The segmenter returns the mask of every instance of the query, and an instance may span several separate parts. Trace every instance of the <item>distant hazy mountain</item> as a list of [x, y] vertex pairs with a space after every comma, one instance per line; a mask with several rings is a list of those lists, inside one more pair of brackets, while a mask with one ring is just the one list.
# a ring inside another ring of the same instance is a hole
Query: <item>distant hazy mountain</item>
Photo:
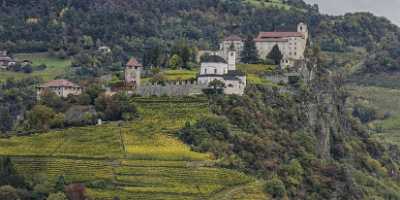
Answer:
[[384, 16], [388, 18], [400, 26], [400, 14], [399, 10], [400, 6], [400, 0], [305, 0], [306, 2], [311, 3], [316, 3], [319, 5], [321, 12], [325, 13], [334, 14], [342, 14], [347, 12], [358, 11], [369, 11], [379, 16]]

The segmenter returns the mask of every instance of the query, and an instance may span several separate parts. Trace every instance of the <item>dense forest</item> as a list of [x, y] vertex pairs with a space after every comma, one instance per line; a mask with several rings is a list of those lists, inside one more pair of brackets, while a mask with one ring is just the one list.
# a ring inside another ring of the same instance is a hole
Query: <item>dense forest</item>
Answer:
[[[14, 1], [2, 0], [0, 10], [0, 16], [2, 20], [0, 27], [0, 49], [7, 49], [13, 52], [51, 51], [60, 56], [77, 56], [87, 60], [94, 56], [80, 53], [97, 46], [106, 45], [110, 46], [115, 50], [114, 57], [125, 59], [127, 54], [132, 54], [142, 59], [145, 63], [159, 66], [165, 63], [166, 58], [173, 50], [173, 44], [183, 39], [198, 49], [216, 48], [221, 39], [231, 34], [238, 34], [242, 36], [255, 36], [260, 31], [287, 30], [294, 30], [298, 22], [305, 22], [309, 25], [313, 41], [321, 44], [323, 50], [344, 52], [348, 51], [350, 47], [363, 47], [368, 49], [371, 54], [371, 59], [365, 63], [369, 72], [398, 70], [399, 62], [399, 47], [400, 30], [387, 19], [376, 17], [368, 13], [347, 14], [343, 16], [328, 16], [320, 14], [316, 5], [310, 6], [301, 1], [291, 0], [286, 2], [291, 9], [285, 9], [272, 6], [257, 6], [238, 0], [204, 0], [200, 1], [192, 0], [178, 0], [164, 1], [160, 0], [144, 1], [135, 0], [131, 1], [122, 0], [114, 1], [45, 0], [26, 1]], [[82, 63], [96, 67], [95, 62], [86, 61]]]

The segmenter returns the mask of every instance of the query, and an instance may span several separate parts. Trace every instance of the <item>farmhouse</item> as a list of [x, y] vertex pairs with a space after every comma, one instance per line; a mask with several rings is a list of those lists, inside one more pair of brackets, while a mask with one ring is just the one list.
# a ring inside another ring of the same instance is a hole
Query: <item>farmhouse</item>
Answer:
[[138, 62], [136, 58], [131, 58], [126, 65], [124, 75], [125, 73], [125, 82], [126, 86], [133, 87], [139, 87], [141, 82], [141, 74], [143, 70], [143, 66], [142, 64]]
[[16, 64], [16, 60], [15, 62], [10, 56], [9, 57], [7, 51], [0, 51], [0, 68], [1, 68], [5, 69], [11, 66]]
[[37, 87], [37, 97], [40, 98], [40, 96], [44, 93], [42, 92], [49, 91], [53, 92], [57, 95], [61, 97], [67, 97], [70, 95], [79, 95], [82, 93], [82, 89], [80, 86], [73, 83], [67, 80], [61, 79], [57, 80], [53, 80], [49, 82], [44, 84]]
[[219, 56], [214, 55], [209, 57], [201, 63], [200, 73], [198, 76], [198, 84], [208, 85], [215, 80], [219, 80], [225, 84], [224, 89], [224, 94], [230, 94], [243, 95], [246, 85], [246, 78], [245, 74], [237, 70], [236, 69], [236, 52], [231, 50], [228, 54], [228, 63], [226, 60]]
[[296, 61], [303, 60], [308, 38], [309, 36], [307, 25], [303, 23], [300, 23], [297, 28], [297, 32], [260, 32], [255, 41], [256, 45], [260, 58], [265, 59], [271, 51], [274, 46], [277, 45], [283, 55], [283, 59], [281, 63], [284, 66], [288, 67], [293, 66]]

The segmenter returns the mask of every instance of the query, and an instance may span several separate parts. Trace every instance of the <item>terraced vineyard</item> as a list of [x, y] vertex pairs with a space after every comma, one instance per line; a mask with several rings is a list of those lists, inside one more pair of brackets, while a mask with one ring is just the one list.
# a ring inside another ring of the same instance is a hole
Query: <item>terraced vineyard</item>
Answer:
[[18, 171], [28, 177], [40, 174], [46, 174], [50, 182], [54, 184], [58, 177], [63, 175], [68, 183], [81, 182], [86, 184], [88, 195], [97, 199], [111, 199], [116, 196], [122, 199], [175, 199], [208, 199], [221, 196], [227, 199], [265, 199], [262, 188], [253, 186], [256, 180], [239, 172], [215, 167], [213, 165], [212, 155], [203, 154], [191, 151], [189, 147], [178, 140], [175, 134], [187, 121], [194, 121], [209, 114], [206, 99], [198, 98], [175, 98], [171, 99], [161, 98], [137, 98], [132, 100], [138, 104], [141, 115], [140, 119], [127, 123], [120, 124], [114, 123], [93, 127], [73, 128], [62, 131], [57, 131], [25, 137], [14, 137], [7, 139], [0, 139], [0, 155], [10, 155], [15, 163]]

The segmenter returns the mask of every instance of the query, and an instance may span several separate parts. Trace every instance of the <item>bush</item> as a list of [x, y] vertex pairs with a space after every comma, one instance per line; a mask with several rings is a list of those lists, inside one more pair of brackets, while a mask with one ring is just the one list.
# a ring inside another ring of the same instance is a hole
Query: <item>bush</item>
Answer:
[[270, 194], [273, 198], [282, 198], [284, 197], [286, 193], [286, 189], [284, 184], [278, 177], [274, 177], [273, 179], [267, 181], [265, 187], [265, 191]]
[[360, 104], [356, 104], [353, 109], [353, 116], [359, 118], [362, 123], [367, 123], [377, 119], [378, 112], [377, 114], [377, 112], [374, 108], [370, 107]]
[[20, 200], [20, 199], [17, 193], [17, 190], [11, 186], [7, 185], [5, 186], [1, 186], [0, 189], [0, 199], [5, 200]]

